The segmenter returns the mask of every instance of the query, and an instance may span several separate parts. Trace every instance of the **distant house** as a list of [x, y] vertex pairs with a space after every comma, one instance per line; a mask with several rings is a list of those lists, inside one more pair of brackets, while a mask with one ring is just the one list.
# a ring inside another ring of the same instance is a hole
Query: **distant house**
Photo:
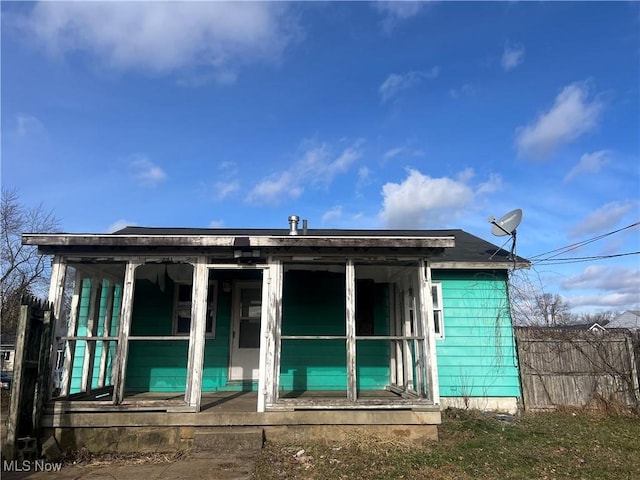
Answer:
[[628, 310], [614, 318], [607, 326], [607, 328], [622, 328], [636, 331], [640, 330], [640, 310]]
[[2, 335], [0, 338], [0, 364], [2, 372], [13, 372], [13, 368], [15, 352], [15, 335]]
[[[113, 234], [23, 234], [23, 242], [54, 256], [50, 300], [60, 313], [66, 275], [75, 275], [70, 317], [61, 319], [68, 332], [58, 336], [65, 349], [59, 396], [52, 398], [53, 412], [64, 412], [47, 420], [51, 426], [76, 423], [71, 417], [93, 411], [163, 411], [199, 412], [212, 404], [211, 395], [254, 394], [253, 412], [261, 425], [296, 421], [295, 414], [277, 418], [276, 412], [320, 411], [303, 422], [327, 422], [321, 411], [331, 412], [331, 421], [342, 423], [396, 423], [439, 424], [440, 409], [449, 405], [515, 411], [521, 394], [508, 293], [508, 270], [530, 266], [528, 261], [461, 230], [327, 230], [300, 228], [294, 216], [288, 229], [216, 229], [128, 227]], [[103, 418], [94, 414], [83, 419], [85, 427]], [[237, 421], [255, 418], [245, 415]], [[359, 417], [357, 411], [370, 412]]]

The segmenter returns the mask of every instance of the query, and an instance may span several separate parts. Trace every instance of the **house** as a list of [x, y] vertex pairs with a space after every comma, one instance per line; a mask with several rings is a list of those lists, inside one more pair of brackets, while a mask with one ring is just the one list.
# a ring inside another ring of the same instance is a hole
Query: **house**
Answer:
[[[508, 270], [530, 266], [528, 262], [462, 230], [331, 230], [299, 228], [297, 216], [291, 216], [288, 229], [217, 229], [128, 227], [112, 234], [23, 234], [23, 244], [37, 245], [40, 253], [53, 256], [50, 296], [58, 322], [56, 339], [65, 350], [59, 391], [51, 397], [43, 425], [60, 428], [127, 425], [136, 411], [136, 425], [209, 425], [256, 424], [291, 433], [294, 425], [375, 426], [405, 433], [413, 430], [398, 427], [432, 428], [440, 422], [440, 409], [449, 406], [515, 411], [521, 394], [508, 295]], [[216, 411], [242, 400], [242, 412], [215, 417]], [[65, 292], [65, 277], [74, 277], [73, 292]], [[70, 312], [64, 312], [64, 295], [71, 295]]]
[[640, 310], [628, 310], [618, 315], [612, 320], [611, 320], [607, 326], [607, 328], [622, 328], [636, 331], [640, 331]]
[[1, 372], [7, 372], [12, 373], [15, 353], [15, 335], [2, 335], [0, 338], [0, 350]]

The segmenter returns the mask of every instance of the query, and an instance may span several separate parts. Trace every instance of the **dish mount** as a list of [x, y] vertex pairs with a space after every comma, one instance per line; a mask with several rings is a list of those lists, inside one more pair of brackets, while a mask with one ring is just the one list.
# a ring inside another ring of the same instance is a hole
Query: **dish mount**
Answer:
[[[497, 220], [492, 215], [488, 220], [492, 225], [492, 234], [496, 236], [510, 236], [512, 243], [510, 253], [508, 258], [515, 261], [516, 257], [515, 253], [516, 247], [516, 229], [522, 221], [523, 213], [521, 209], [514, 209], [501, 217]], [[500, 249], [493, 253], [490, 258], [494, 257]]]

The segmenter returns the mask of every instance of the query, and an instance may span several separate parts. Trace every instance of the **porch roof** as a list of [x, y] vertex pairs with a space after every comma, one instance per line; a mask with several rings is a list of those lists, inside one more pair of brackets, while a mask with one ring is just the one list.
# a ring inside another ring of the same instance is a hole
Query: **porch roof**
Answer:
[[[125, 254], [134, 250], [138, 253], [147, 250], [151, 251], [175, 249], [176, 253], [191, 250], [217, 250], [224, 249], [230, 252], [235, 248], [285, 249], [292, 252], [313, 249], [319, 255], [339, 249], [372, 249], [380, 254], [393, 251], [395, 255], [418, 255], [426, 250], [434, 268], [483, 268], [502, 269], [514, 267], [514, 261], [506, 250], [459, 229], [435, 230], [363, 230], [309, 229], [304, 233], [300, 230], [298, 235], [289, 235], [289, 229], [178, 228], [137, 227], [132, 225], [111, 234], [64, 233], [23, 233], [23, 243], [27, 245], [37, 245], [42, 254], [103, 252], [106, 250]], [[515, 266], [528, 268], [529, 262], [521, 257], [515, 257]]]

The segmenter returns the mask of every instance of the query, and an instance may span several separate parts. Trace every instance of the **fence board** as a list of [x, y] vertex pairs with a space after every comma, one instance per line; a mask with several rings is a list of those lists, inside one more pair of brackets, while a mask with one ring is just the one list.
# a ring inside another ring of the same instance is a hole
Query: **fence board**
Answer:
[[627, 331], [615, 330], [596, 332], [530, 327], [517, 327], [516, 337], [524, 405], [526, 410], [537, 410], [554, 409], [559, 406], [590, 407], [602, 404], [630, 407], [638, 407], [640, 400], [639, 384], [637, 364], [640, 347], [640, 336]]

